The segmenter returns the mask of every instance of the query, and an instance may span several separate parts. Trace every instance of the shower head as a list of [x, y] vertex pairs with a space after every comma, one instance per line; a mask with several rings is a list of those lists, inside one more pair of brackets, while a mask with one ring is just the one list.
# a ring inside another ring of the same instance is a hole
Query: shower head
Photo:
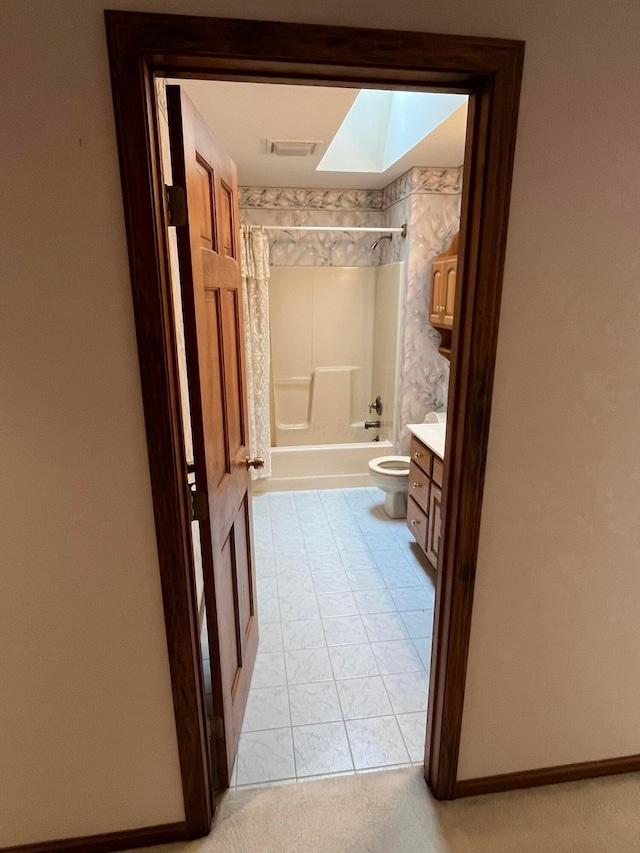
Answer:
[[375, 250], [380, 242], [383, 240], [387, 239], [391, 240], [393, 235], [391, 234], [384, 234], [379, 237], [371, 244], [370, 248], [371, 250]]

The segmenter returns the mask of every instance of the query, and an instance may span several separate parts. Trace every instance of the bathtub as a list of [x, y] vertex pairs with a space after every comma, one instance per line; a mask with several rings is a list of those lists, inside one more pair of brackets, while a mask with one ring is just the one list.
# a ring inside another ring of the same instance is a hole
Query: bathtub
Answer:
[[370, 441], [340, 444], [279, 447], [272, 448], [272, 477], [253, 481], [253, 492], [258, 493], [273, 491], [364, 487], [372, 485], [368, 473], [368, 462], [378, 456], [394, 454], [393, 445], [388, 439], [377, 442]]

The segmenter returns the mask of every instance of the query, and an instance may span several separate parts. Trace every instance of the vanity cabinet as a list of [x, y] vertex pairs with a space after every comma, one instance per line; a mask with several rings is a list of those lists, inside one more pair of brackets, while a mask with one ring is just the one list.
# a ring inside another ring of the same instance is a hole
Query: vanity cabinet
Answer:
[[456, 234], [448, 248], [434, 259], [432, 263], [429, 323], [440, 332], [442, 340], [439, 350], [445, 357], [450, 358], [451, 350], [451, 333], [454, 323], [456, 288], [457, 284], [458, 248], [458, 234]]
[[441, 488], [443, 480], [443, 462], [414, 435], [411, 441], [407, 517], [407, 525], [434, 568], [437, 568], [439, 546], [441, 533]]

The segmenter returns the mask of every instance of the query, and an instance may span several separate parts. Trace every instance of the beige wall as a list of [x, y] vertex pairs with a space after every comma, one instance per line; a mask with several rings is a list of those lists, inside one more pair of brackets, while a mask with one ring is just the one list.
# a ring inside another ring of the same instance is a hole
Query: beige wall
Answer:
[[[114, 2], [116, 7], [414, 29], [520, 38], [528, 41], [507, 263], [461, 759], [462, 777], [639, 751], [640, 647], [636, 637], [640, 599], [639, 459], [637, 447], [640, 375], [639, 249], [640, 191], [637, 112], [632, 98], [639, 86], [637, 41], [640, 7], [636, 0], [570, 2], [563, 0], [459, 2], [299, 0], [191, 0]], [[0, 767], [0, 845], [180, 820], [182, 807], [151, 507], [102, 12], [103, 0], [12, 0], [0, 6], [2, 104], [1, 323], [2, 511], [0, 625]]]

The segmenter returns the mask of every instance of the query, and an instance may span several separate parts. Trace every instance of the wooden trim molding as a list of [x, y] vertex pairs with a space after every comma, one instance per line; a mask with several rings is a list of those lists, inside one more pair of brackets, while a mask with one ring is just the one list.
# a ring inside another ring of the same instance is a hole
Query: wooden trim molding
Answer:
[[181, 822], [148, 827], [132, 830], [68, 839], [15, 846], [3, 848], [2, 853], [109, 853], [129, 848], [142, 847], [179, 841], [184, 840], [188, 837], [186, 824]]
[[465, 797], [560, 783], [640, 771], [640, 755], [632, 755], [624, 757], [556, 766], [479, 778], [460, 780], [455, 784], [455, 797]]
[[155, 128], [154, 76], [411, 89], [470, 94], [458, 269], [463, 285], [457, 289], [450, 386], [451, 416], [448, 428], [443, 496], [444, 532], [440, 550], [425, 767], [427, 780], [436, 798], [456, 796], [456, 779], [497, 334], [524, 42], [422, 33], [112, 11], [105, 12], [152, 489], [187, 826], [192, 836], [208, 832], [212, 806], [199, 647], [177, 369], [169, 282], [164, 203], [160, 186], [159, 154]]

